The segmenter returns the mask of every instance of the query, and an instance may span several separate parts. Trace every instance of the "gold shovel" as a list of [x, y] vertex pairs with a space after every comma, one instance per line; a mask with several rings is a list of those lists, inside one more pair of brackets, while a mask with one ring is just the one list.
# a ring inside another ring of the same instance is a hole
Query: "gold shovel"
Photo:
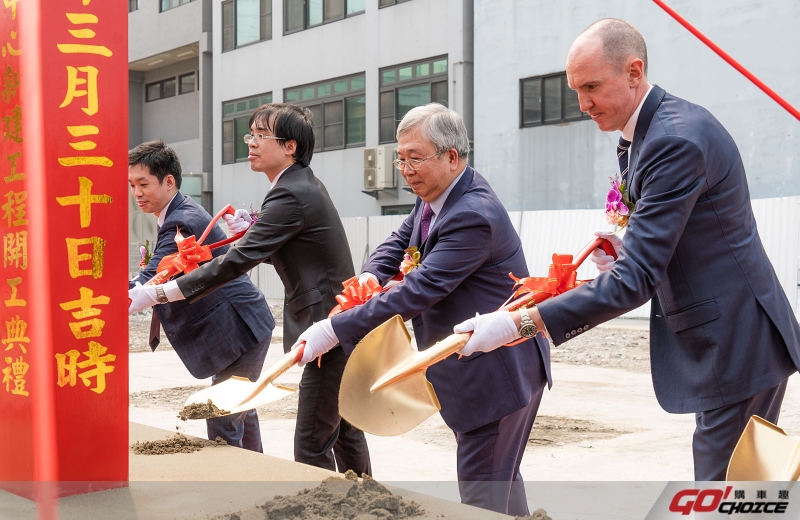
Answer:
[[[433, 388], [424, 375], [427, 368], [461, 349], [468, 341], [472, 333], [452, 334], [421, 353], [411, 346], [410, 337], [400, 316], [395, 316], [365, 336], [351, 354], [343, 373], [339, 397], [339, 415], [358, 428], [374, 435], [393, 436], [407, 432], [441, 409]], [[525, 308], [567, 291], [584, 282], [577, 280], [577, 269], [595, 248], [602, 248], [607, 254], [616, 258], [616, 253], [609, 240], [599, 237], [589, 242], [576, 257], [569, 255], [554, 255], [547, 277], [518, 279], [514, 277], [516, 291], [498, 310], [509, 311]], [[506, 345], [511, 346], [526, 340], [522, 338]]]
[[339, 412], [344, 419], [363, 431], [380, 436], [394, 436], [407, 432], [441, 409], [439, 402], [432, 386], [425, 376], [427, 367], [462, 349], [471, 334], [453, 334], [421, 353], [412, 347], [410, 336], [401, 317], [397, 315], [387, 321], [368, 334], [351, 354], [343, 374], [339, 398]]
[[274, 380], [293, 366], [302, 358], [304, 345], [286, 354], [265, 372], [261, 376], [255, 383], [246, 378], [235, 376], [221, 383], [202, 390], [190, 396], [185, 402], [185, 406], [196, 404], [206, 404], [209, 399], [217, 407], [228, 414], [235, 414], [262, 406], [279, 400], [296, 392], [292, 388], [274, 384]]

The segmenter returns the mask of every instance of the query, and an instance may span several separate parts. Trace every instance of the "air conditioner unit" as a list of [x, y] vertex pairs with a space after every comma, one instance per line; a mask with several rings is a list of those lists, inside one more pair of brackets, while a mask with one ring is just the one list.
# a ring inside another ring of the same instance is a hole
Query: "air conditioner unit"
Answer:
[[394, 167], [392, 163], [394, 156], [394, 149], [390, 146], [380, 146], [373, 148], [366, 148], [364, 151], [364, 190], [370, 190], [391, 189], [396, 187], [396, 176]]

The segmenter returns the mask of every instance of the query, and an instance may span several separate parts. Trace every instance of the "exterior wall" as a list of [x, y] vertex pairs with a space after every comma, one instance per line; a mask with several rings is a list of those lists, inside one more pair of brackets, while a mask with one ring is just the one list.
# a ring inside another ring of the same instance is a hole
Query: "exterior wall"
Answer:
[[203, 4], [209, 0], [197, 0], [163, 12], [159, 12], [160, 0], [139, 0], [139, 9], [128, 14], [129, 40], [128, 62], [134, 62], [158, 54], [165, 51], [197, 42], [202, 29]]
[[[367, 0], [364, 14], [283, 36], [283, 0], [273, 0], [273, 39], [221, 53], [221, 4], [213, 2], [214, 99], [213, 103], [214, 193], [214, 209], [230, 203], [238, 207], [260, 206], [269, 184], [265, 176], [251, 171], [246, 161], [223, 165], [221, 152], [222, 102], [272, 91], [274, 102], [283, 101], [283, 89], [351, 74], [366, 72], [366, 147], [378, 146], [379, 127], [379, 68], [447, 54], [450, 106], [464, 115], [467, 122], [472, 120], [471, 73], [471, 49], [465, 50], [465, 46], [471, 46], [471, 0], [416, 0], [381, 9], [377, 0]], [[415, 198], [412, 194], [399, 189], [397, 198], [382, 192], [377, 200], [363, 193], [363, 146], [346, 149], [316, 153], [310, 166], [326, 186], [341, 216], [380, 215], [382, 205], [414, 204]]]
[[[609, 176], [618, 171], [614, 150], [619, 133], [601, 133], [592, 121], [519, 129], [519, 82], [522, 78], [564, 71], [567, 52], [574, 38], [591, 22], [607, 17], [626, 19], [640, 30], [648, 43], [649, 79], [671, 93], [709, 109], [735, 138], [748, 173], [749, 187], [754, 198], [794, 196], [800, 194], [800, 123], [654, 4], [629, 0], [565, 0], [557, 2], [538, 0], [475, 0], [475, 160], [477, 169], [487, 176], [508, 210], [602, 208]], [[800, 105], [800, 61], [791, 58], [793, 49], [800, 49], [800, 33], [794, 30], [794, 22], [800, 18], [800, 3], [793, 0], [762, 2], [735, 0], [714, 3], [674, 0], [669, 5], [796, 107]], [[769, 42], [770, 52], [765, 52], [764, 42]]]
[[[128, 14], [129, 32], [129, 62], [138, 69], [129, 71], [129, 144], [131, 148], [145, 141], [160, 138], [174, 148], [180, 159], [183, 173], [204, 174], [204, 190], [210, 190], [211, 160], [211, 144], [203, 145], [203, 137], [209, 138], [211, 126], [211, 84], [212, 69], [209, 34], [206, 29], [210, 27], [211, 0], [197, 0], [159, 13], [160, 0], [139, 0], [139, 9]], [[132, 273], [138, 271], [139, 255], [138, 248], [147, 240], [154, 244], [157, 232], [155, 216], [142, 214], [130, 196], [129, 233], [130, 269]], [[146, 103], [145, 85], [169, 77], [175, 77], [192, 71], [199, 71], [199, 90]], [[178, 61], [172, 56], [166, 56], [166, 65], [142, 72], [142, 64], [165, 57], [165, 53], [179, 54], [187, 45], [199, 52], [199, 56]], [[211, 210], [210, 194], [204, 194], [202, 204]]]
[[142, 142], [142, 113], [144, 101], [144, 73], [137, 71], [129, 71], [129, 149], [134, 147]]
[[[145, 101], [143, 88], [142, 97], [142, 142], [158, 138], [168, 143], [199, 139], [200, 133], [199, 117], [200, 99], [201, 91], [195, 91], [149, 102]], [[196, 58], [165, 67], [146, 72], [144, 76], [144, 85], [183, 74], [198, 70], [198, 62]]]

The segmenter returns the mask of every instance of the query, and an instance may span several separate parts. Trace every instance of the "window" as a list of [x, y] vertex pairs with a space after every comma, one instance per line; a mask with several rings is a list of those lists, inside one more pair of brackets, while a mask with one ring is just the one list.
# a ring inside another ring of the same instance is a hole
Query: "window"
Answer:
[[195, 0], [160, 0], [160, 11], [163, 12], [171, 9], [188, 3]]
[[147, 84], [145, 88], [146, 92], [146, 101], [149, 102], [165, 98], [176, 96], [176, 77], [165, 79], [158, 82]]
[[409, 205], [382, 206], [381, 208], [383, 216], [390, 215], [409, 215], [414, 208], [413, 204]]
[[202, 202], [202, 175], [197, 175], [183, 174], [180, 190], [182, 194], [191, 197], [196, 203], [201, 204]]
[[365, 0], [284, 0], [284, 35], [327, 23], [343, 19], [352, 15], [363, 14], [365, 7]]
[[198, 89], [198, 85], [196, 79], [198, 75], [194, 72], [193, 72], [179, 76], [178, 80], [179, 90], [179, 94], [184, 94], [188, 93], [193, 92]]
[[448, 68], [447, 57], [445, 56], [381, 69], [379, 73], [380, 77], [380, 143], [389, 143], [395, 141], [396, 130], [400, 120], [412, 108], [433, 102], [437, 102], [444, 105], [448, 105]]
[[138, 0], [128, 0], [129, 4], [129, 12], [132, 12], [138, 10]]
[[293, 103], [309, 108], [313, 115], [312, 123], [314, 127], [315, 141], [315, 151], [325, 151], [354, 146], [364, 146], [366, 138], [365, 78], [363, 74], [329, 80], [313, 84], [284, 89], [284, 102]]
[[410, 0], [379, 0], [379, 8], [390, 6], [409, 1]]
[[272, 39], [272, 0], [227, 0], [222, 3], [222, 51], [228, 51], [251, 43]]
[[243, 140], [243, 136], [250, 133], [248, 124], [250, 116], [257, 107], [272, 102], [272, 93], [266, 93], [261, 95], [223, 103], [222, 152], [222, 164], [232, 163], [242, 159], [246, 159], [248, 155], [248, 146]]
[[568, 87], [566, 73], [559, 73], [550, 75], [527, 78], [520, 81], [520, 127], [538, 126], [590, 119], [588, 115], [580, 111], [577, 93]]

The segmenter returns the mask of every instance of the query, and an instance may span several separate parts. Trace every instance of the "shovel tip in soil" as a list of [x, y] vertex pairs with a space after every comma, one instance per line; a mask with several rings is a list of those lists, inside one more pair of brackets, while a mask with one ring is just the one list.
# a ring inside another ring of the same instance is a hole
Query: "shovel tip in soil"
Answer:
[[186, 406], [179, 412], [178, 418], [184, 421], [191, 420], [216, 418], [231, 414], [230, 411], [219, 409], [210, 399], [205, 403], [193, 403]]

